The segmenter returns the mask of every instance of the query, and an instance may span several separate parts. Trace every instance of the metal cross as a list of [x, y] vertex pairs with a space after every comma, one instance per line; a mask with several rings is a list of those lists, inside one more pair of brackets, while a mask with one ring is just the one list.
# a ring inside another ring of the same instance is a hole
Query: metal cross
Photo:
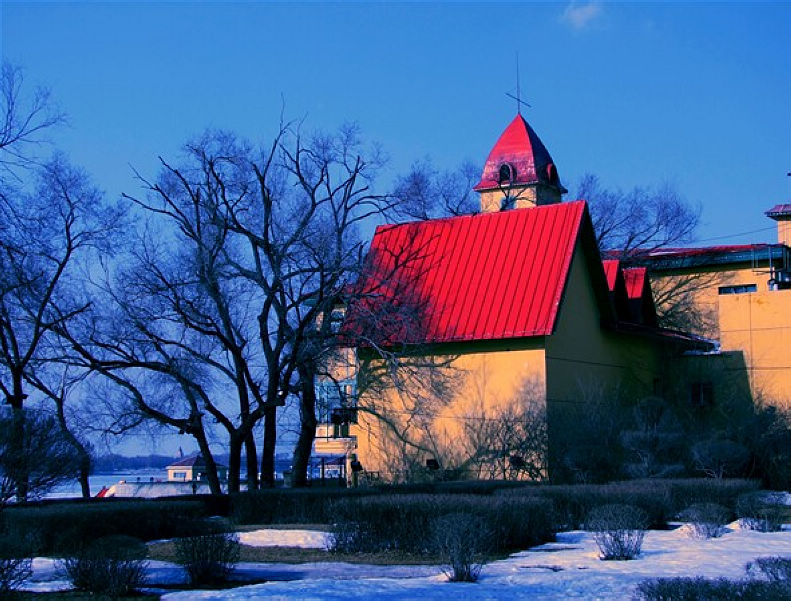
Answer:
[[521, 114], [521, 105], [525, 105], [529, 108], [532, 108], [530, 104], [525, 101], [521, 100], [520, 78], [519, 75], [519, 55], [517, 51], [516, 56], [516, 96], [507, 91], [505, 95], [517, 101], [517, 111], [520, 116]]

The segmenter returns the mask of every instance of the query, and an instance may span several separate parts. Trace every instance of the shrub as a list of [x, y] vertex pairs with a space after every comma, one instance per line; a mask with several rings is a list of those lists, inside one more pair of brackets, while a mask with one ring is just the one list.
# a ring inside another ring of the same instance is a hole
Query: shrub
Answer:
[[31, 558], [34, 553], [34, 547], [32, 543], [10, 534], [0, 535], [0, 599], [11, 598], [14, 593], [26, 579], [32, 575], [32, 562]]
[[630, 505], [616, 504], [608, 504], [593, 509], [587, 519], [587, 529], [591, 531], [594, 539], [600, 551], [600, 559], [605, 560], [629, 560], [638, 556], [641, 550], [643, 540], [648, 523], [647, 514], [639, 508]]
[[755, 576], [760, 575], [770, 582], [786, 582], [791, 581], [791, 557], [761, 557], [746, 565], [746, 570], [748, 575]]
[[702, 503], [715, 503], [735, 511], [738, 498], [742, 495], [757, 491], [760, 482], [754, 480], [734, 479], [689, 478], [691, 479], [677, 479], [666, 481], [670, 488], [671, 500], [676, 512], [691, 504]]
[[9, 531], [21, 539], [35, 537], [39, 544], [36, 552], [48, 554], [59, 553], [70, 554], [80, 551], [81, 547], [103, 537], [114, 535], [128, 535], [144, 540], [151, 540], [189, 535], [202, 530], [206, 513], [204, 505], [199, 501], [141, 500], [108, 500], [97, 502], [47, 505], [28, 507], [12, 507], [4, 511]]
[[683, 507], [675, 507], [671, 500], [670, 485], [664, 480], [639, 480], [597, 485], [544, 485], [518, 490], [501, 491], [500, 496], [509, 497], [527, 495], [533, 498], [548, 499], [553, 502], [559, 525], [564, 528], [575, 529], [583, 526], [587, 516], [593, 508], [603, 505], [615, 503], [639, 507], [647, 513], [651, 525], [661, 527]]
[[762, 493], [750, 493], [739, 497], [736, 508], [742, 527], [761, 532], [776, 532], [782, 529], [785, 512], [785, 507], [775, 502]]
[[24, 581], [32, 575], [32, 562], [31, 558], [14, 558], [4, 557], [0, 559], [0, 599], [6, 599], [11, 598], [15, 591], [21, 586]]
[[99, 595], [104, 595], [114, 599], [131, 593], [145, 584], [145, 572], [148, 564], [142, 559], [145, 555], [145, 546], [138, 538], [113, 536], [96, 540], [78, 552], [76, 556], [64, 559], [60, 565], [75, 588]]
[[357, 498], [377, 494], [373, 489], [269, 489], [242, 493], [231, 496], [229, 515], [235, 523], [244, 524], [309, 523], [329, 523], [333, 520], [330, 509], [334, 502], [347, 498]]
[[204, 534], [174, 540], [178, 562], [185, 567], [191, 584], [196, 585], [205, 585], [220, 584], [228, 581], [239, 559], [240, 549], [238, 535], [234, 533], [220, 532], [211, 532]]
[[436, 518], [432, 524], [432, 530], [433, 548], [439, 556], [444, 564], [443, 571], [451, 582], [476, 582], [483, 567], [486, 553], [491, 549], [492, 534], [485, 520], [479, 516], [468, 513], [451, 513]]
[[778, 601], [791, 601], [791, 590], [783, 584], [752, 580], [731, 581], [724, 578], [714, 580], [699, 578], [659, 578], [642, 581], [638, 586], [633, 597], [634, 601]]
[[489, 497], [470, 495], [382, 495], [373, 497], [351, 498], [336, 502], [333, 506], [333, 551], [364, 552], [401, 551], [409, 553], [424, 553], [432, 548], [432, 525], [438, 517], [453, 513], [469, 513], [479, 516], [494, 535], [493, 551], [523, 549], [555, 538], [555, 519], [551, 502], [543, 499]]
[[726, 508], [720, 505], [713, 503], [698, 503], [690, 506], [679, 514], [680, 519], [688, 523], [690, 536], [699, 539], [707, 539], [719, 537], [723, 534], [725, 525], [729, 522], [730, 514]]

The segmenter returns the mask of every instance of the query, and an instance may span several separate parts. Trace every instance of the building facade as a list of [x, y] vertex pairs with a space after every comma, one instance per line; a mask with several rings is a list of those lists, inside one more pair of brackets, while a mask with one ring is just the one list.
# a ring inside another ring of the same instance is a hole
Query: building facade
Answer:
[[[517, 115], [493, 146], [475, 190], [481, 195], [480, 214], [384, 226], [376, 229], [364, 274], [358, 284], [358, 301], [348, 306], [344, 327], [368, 337], [338, 362], [335, 377], [318, 383], [319, 403], [323, 408], [314, 451], [347, 457], [350, 475], [400, 481], [421, 470], [448, 470], [461, 477], [567, 478], [564, 457], [591, 405], [660, 394], [673, 379], [673, 366], [683, 355], [710, 352], [715, 346], [703, 338], [658, 328], [649, 279], [644, 268], [626, 268], [616, 261], [602, 261], [585, 201], [562, 202], [563, 188], [556, 165], [543, 143], [521, 115]], [[530, 431], [515, 432], [516, 424], [530, 422]]]

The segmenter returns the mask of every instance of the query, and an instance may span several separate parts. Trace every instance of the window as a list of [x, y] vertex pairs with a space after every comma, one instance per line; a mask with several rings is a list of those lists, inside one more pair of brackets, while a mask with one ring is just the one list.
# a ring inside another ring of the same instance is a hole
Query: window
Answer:
[[690, 386], [690, 403], [692, 407], [697, 407], [702, 408], [711, 407], [714, 403], [714, 392], [712, 382], [693, 382]]
[[356, 408], [357, 404], [355, 380], [344, 380], [336, 382], [331, 380], [321, 380], [316, 383], [317, 405], [316, 410], [318, 423], [329, 424], [337, 422], [348, 423], [357, 423]]
[[725, 286], [719, 287], [719, 295], [732, 294], [739, 294], [757, 292], [757, 284], [743, 284], [741, 285]]
[[498, 176], [498, 184], [501, 185], [511, 184], [516, 178], [516, 170], [511, 164], [505, 163], [500, 166]]
[[185, 480], [187, 475], [186, 472], [173, 472], [173, 479], [176, 480]]
[[344, 309], [337, 308], [331, 311], [330, 318], [330, 328], [332, 333], [338, 333], [344, 320], [345, 314]]

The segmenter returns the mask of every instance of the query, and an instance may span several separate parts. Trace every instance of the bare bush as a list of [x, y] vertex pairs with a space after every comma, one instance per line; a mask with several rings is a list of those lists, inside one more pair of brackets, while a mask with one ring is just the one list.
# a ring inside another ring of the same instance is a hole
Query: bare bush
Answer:
[[111, 557], [102, 557], [89, 552], [73, 558], [66, 558], [61, 565], [75, 588], [96, 594], [108, 596], [113, 599], [130, 594], [145, 584], [147, 563], [139, 559]]
[[639, 556], [648, 522], [648, 515], [641, 509], [630, 505], [618, 504], [609, 504], [594, 508], [588, 515], [586, 522], [586, 528], [593, 533], [593, 537], [600, 551], [600, 560], [630, 560]]
[[742, 527], [751, 530], [762, 532], [776, 532], [782, 529], [785, 511], [783, 506], [773, 502], [760, 493], [752, 493], [738, 497], [736, 510]]
[[697, 539], [705, 539], [716, 538], [720, 536], [724, 533], [724, 526], [728, 523], [730, 516], [729, 511], [724, 507], [715, 503], [699, 503], [694, 504], [687, 508], [679, 514], [680, 519], [688, 523], [690, 536]]
[[224, 583], [228, 581], [239, 558], [240, 551], [238, 534], [232, 533], [224, 533], [210, 533], [184, 538], [176, 539], [175, 543], [177, 559], [185, 568], [189, 577], [191, 584], [195, 585]]
[[[35, 546], [31, 537], [27, 539], [18, 536], [17, 533], [6, 532], [0, 534], [0, 599], [12, 598], [13, 594], [32, 573], [32, 562], [31, 558], [35, 552]], [[3, 530], [3, 517], [0, 513], [0, 530]]]
[[0, 559], [0, 598], [5, 599], [10, 598], [26, 579], [32, 575], [32, 559], [27, 557], [23, 558], [15, 558], [5, 557]]
[[444, 564], [443, 571], [451, 582], [476, 582], [479, 576], [485, 561], [485, 555], [492, 547], [492, 534], [485, 520], [480, 517], [470, 513], [453, 513], [437, 517], [432, 526], [432, 531], [434, 547], [440, 556]]
[[130, 594], [145, 584], [147, 563], [144, 559], [146, 552], [146, 547], [140, 540], [129, 536], [109, 536], [96, 540], [72, 557], [63, 560], [59, 565], [75, 588], [95, 594], [109, 597], [113, 599]]
[[791, 581], [791, 557], [760, 557], [753, 561], [748, 563], [745, 567], [747, 574], [753, 577], [760, 576], [771, 582], [787, 582]]
[[730, 440], [711, 439], [696, 443], [691, 450], [693, 460], [695, 464], [695, 468], [707, 476], [713, 478], [719, 478], [741, 476], [744, 469], [750, 458], [749, 450], [744, 445]]
[[720, 600], [727, 601], [731, 600], [748, 601], [791, 601], [791, 591], [785, 586], [777, 583], [754, 580], [742, 580], [732, 581], [724, 578], [712, 579], [699, 578], [660, 578], [645, 580], [638, 585], [633, 597], [633, 601], [711, 601]]

